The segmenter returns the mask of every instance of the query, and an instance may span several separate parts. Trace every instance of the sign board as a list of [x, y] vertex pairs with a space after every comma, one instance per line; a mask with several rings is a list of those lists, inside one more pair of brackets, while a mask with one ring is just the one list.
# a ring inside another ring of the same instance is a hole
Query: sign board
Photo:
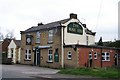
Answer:
[[81, 25], [76, 22], [72, 22], [68, 24], [67, 27], [67, 32], [70, 33], [78, 34], [82, 35], [83, 33], [83, 29]]

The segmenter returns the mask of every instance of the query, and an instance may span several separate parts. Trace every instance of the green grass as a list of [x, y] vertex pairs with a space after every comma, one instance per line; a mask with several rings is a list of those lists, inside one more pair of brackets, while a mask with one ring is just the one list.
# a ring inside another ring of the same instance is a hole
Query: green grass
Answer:
[[120, 78], [120, 76], [117, 74], [120, 74], [120, 71], [119, 73], [118, 69], [112, 68], [105, 68], [107, 69], [103, 68], [105, 69], [101, 68], [95, 68], [97, 69], [88, 68], [78, 68], [72, 69], [74, 68], [70, 69], [72, 68], [65, 68], [67, 69], [62, 69], [57, 73], [66, 74], [79, 75], [84, 75], [89, 76], [98, 77], [111, 78]]

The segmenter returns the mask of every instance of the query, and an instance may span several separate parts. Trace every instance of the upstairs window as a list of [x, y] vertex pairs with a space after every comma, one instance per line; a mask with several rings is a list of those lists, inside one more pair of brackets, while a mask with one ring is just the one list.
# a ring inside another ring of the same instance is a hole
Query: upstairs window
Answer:
[[102, 61], [110, 61], [110, 54], [111, 53], [106, 52], [102, 53]]
[[53, 30], [49, 30], [48, 37], [48, 43], [52, 43], [53, 41]]
[[36, 35], [36, 43], [40, 43], [40, 32], [37, 32]]
[[86, 36], [86, 43], [88, 46], [89, 40], [89, 36]]

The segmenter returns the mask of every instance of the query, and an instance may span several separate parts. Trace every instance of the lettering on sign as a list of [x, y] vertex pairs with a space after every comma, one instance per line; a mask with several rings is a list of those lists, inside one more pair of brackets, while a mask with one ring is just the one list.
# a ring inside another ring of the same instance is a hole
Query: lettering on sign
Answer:
[[81, 25], [80, 25], [76, 22], [72, 22], [68, 24], [67, 28], [67, 32], [70, 33], [78, 34], [82, 35], [83, 33], [83, 29]]

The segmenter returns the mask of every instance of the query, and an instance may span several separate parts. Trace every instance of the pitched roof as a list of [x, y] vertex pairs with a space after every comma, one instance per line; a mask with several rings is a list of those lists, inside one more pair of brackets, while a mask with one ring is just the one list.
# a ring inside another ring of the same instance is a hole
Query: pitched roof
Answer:
[[19, 47], [21, 46], [21, 40], [14, 40], [15, 44]]
[[[20, 31], [23, 33], [33, 32], [45, 29], [48, 29], [58, 27], [62, 27], [61, 23], [62, 24], [63, 24], [69, 21], [71, 18], [67, 18], [69, 19], [65, 19], [58, 21], [52, 22], [47, 24], [43, 24], [41, 23], [40, 25], [36, 26], [34, 26], [24, 31]], [[87, 28], [86, 30], [86, 34], [93, 35], [97, 34], [95, 33], [97, 32], [93, 32]], [[82, 24], [84, 28], [86, 28], [86, 24], [84, 24], [80, 23]]]
[[62, 26], [60, 25], [70, 20], [70, 18], [69, 18], [67, 19], [66, 19], [54, 22], [50, 23], [37, 26], [34, 26], [24, 31], [27, 32], [38, 31], [38, 30], [51, 28]]

